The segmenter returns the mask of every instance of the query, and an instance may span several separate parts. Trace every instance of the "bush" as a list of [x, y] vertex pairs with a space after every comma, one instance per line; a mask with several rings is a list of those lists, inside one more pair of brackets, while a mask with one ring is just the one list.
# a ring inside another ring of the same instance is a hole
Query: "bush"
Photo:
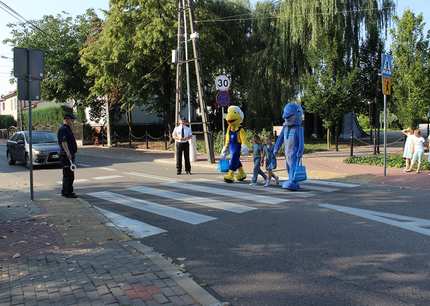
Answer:
[[[54, 131], [58, 129], [58, 127], [62, 124], [65, 113], [71, 113], [74, 111], [70, 107], [63, 105], [53, 105], [43, 108], [35, 108], [32, 112], [32, 116], [33, 128], [41, 130], [41, 129]], [[23, 113], [23, 122], [24, 128], [28, 128], [28, 112]]]
[[9, 115], [0, 115], [0, 129], [7, 129], [13, 126], [16, 126], [17, 124], [13, 116]]
[[[379, 166], [383, 166], [384, 162], [384, 155], [372, 155], [370, 156], [356, 156], [350, 157], [344, 160], [345, 163], [352, 164], [362, 164]], [[396, 168], [401, 168], [405, 167], [405, 161], [401, 155], [397, 154], [391, 154], [387, 156], [387, 167]], [[430, 170], [430, 165], [426, 158], [422, 160], [421, 167], [422, 170]]]

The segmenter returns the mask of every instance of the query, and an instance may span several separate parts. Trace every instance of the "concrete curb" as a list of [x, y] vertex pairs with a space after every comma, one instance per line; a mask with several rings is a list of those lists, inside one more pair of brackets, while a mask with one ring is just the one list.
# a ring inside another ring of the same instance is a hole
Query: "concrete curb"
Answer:
[[151, 260], [155, 264], [159, 267], [173, 280], [188, 294], [192, 297], [195, 301], [204, 306], [227, 306], [230, 304], [221, 302], [214, 297], [204, 289], [200, 286], [190, 277], [188, 273], [184, 273], [178, 270], [178, 268], [172, 263], [166, 259], [160, 254], [154, 251], [154, 249], [150, 247], [144, 245], [138, 241], [134, 240], [126, 243], [125, 244], [132, 247], [137, 251], [141, 253]]

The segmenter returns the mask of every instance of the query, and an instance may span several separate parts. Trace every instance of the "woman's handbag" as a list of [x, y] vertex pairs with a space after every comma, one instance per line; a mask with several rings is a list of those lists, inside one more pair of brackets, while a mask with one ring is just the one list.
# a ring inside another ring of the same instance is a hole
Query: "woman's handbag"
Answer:
[[301, 159], [295, 170], [293, 177], [293, 181], [294, 181], [298, 182], [307, 180], [307, 178], [306, 167], [302, 165], [302, 161]]
[[221, 172], [228, 172], [229, 168], [229, 160], [227, 159], [220, 159], [218, 165], [218, 171]]

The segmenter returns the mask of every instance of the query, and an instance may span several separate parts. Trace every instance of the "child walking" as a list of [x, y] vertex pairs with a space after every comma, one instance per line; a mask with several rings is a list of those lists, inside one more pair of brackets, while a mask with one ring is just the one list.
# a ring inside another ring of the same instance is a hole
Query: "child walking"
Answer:
[[413, 130], [410, 128], [406, 129], [401, 131], [406, 137], [406, 139], [404, 149], [403, 158], [404, 158], [406, 162], [406, 166], [405, 167], [404, 172], [408, 172], [410, 167], [411, 160], [413, 155], [413, 149], [414, 143], [413, 145], [414, 134]]
[[408, 172], [412, 171], [412, 169], [416, 161], [418, 162], [416, 173], [419, 173], [420, 171], [421, 164], [422, 158], [424, 154], [424, 146], [425, 140], [421, 135], [421, 131], [417, 128], [414, 132], [413, 145], [414, 149], [413, 150], [413, 154], [409, 169], [405, 170]]
[[263, 151], [263, 145], [262, 145], [260, 137], [258, 135], [254, 135], [253, 140], [253, 159], [254, 165], [252, 181], [249, 185], [255, 186], [257, 185], [257, 181], [259, 173], [262, 177], [263, 177], [266, 182], [267, 178], [267, 177], [261, 168]]
[[264, 147], [264, 156], [266, 165], [267, 177], [264, 187], [268, 187], [270, 184], [271, 178], [274, 178], [276, 186], [277, 185], [279, 184], [279, 177], [274, 174], [273, 170], [276, 169], [277, 165], [276, 157], [273, 152], [273, 148], [274, 148], [272, 140], [273, 140], [271, 136], [268, 136], [266, 140], [266, 144]]

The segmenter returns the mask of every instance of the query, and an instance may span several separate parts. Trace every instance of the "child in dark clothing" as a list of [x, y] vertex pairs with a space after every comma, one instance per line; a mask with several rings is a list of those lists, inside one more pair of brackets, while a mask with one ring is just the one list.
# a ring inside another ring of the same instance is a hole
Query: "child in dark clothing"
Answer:
[[254, 165], [252, 181], [249, 185], [255, 186], [257, 185], [257, 181], [259, 173], [262, 177], [263, 177], [265, 181], [267, 181], [267, 177], [261, 168], [262, 162], [262, 157], [264, 153], [263, 150], [263, 146], [260, 138], [258, 135], [254, 135], [253, 142], [253, 157]]

